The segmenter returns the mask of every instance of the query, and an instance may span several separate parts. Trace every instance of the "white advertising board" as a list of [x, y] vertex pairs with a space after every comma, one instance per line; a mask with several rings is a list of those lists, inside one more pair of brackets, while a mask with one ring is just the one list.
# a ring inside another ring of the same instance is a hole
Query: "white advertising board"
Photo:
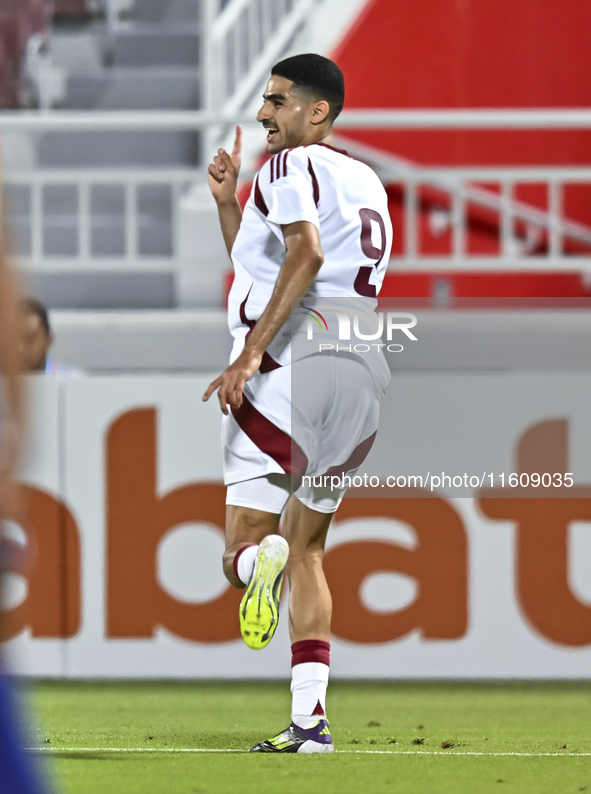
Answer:
[[[30, 567], [12, 581], [6, 625], [11, 638], [7, 642], [21, 671], [37, 676], [102, 677], [283, 677], [289, 673], [290, 649], [285, 614], [273, 642], [262, 652], [249, 651], [239, 638], [236, 608], [241, 593], [230, 588], [222, 574], [224, 489], [221, 483], [220, 416], [217, 401], [200, 402], [209, 376], [164, 376], [33, 379], [31, 436], [21, 471], [26, 511], [16, 518], [29, 539]], [[345, 499], [329, 534], [326, 568], [334, 599], [332, 675], [337, 677], [586, 678], [591, 670], [591, 490], [577, 484], [567, 498], [518, 498], [485, 478], [484, 485], [458, 498], [451, 489], [427, 489], [423, 499], [407, 495]], [[589, 403], [591, 377], [584, 374], [447, 375], [434, 373], [397, 375], [385, 401], [382, 429], [367, 465], [383, 479], [390, 474], [440, 473], [577, 472], [577, 482], [591, 482]]]

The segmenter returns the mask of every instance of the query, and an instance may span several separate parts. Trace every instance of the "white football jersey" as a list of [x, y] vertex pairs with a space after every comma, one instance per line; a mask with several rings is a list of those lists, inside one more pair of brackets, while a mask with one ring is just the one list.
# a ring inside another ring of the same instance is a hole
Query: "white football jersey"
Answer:
[[[377, 176], [368, 166], [348, 156], [346, 152], [325, 144], [314, 144], [282, 151], [266, 162], [257, 174], [232, 251], [235, 278], [229, 297], [229, 325], [235, 340], [232, 361], [241, 353], [245, 338], [268, 304], [286, 253], [282, 226], [300, 221], [308, 221], [318, 227], [324, 258], [324, 262], [307, 296], [301, 303], [306, 306], [319, 305], [322, 298], [334, 300], [357, 298], [356, 304], [364, 306], [366, 312], [373, 313], [388, 263], [392, 242], [392, 229], [385, 190]], [[268, 348], [268, 355], [280, 365], [289, 363], [291, 354], [290, 338], [292, 324], [286, 323]]]

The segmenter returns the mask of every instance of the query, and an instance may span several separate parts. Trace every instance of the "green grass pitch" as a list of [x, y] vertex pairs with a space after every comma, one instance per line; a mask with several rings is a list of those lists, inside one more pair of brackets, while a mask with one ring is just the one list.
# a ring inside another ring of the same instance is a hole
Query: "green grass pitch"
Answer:
[[38, 737], [60, 794], [307, 794], [391, 793], [410, 794], [507, 794], [511, 793], [552, 794], [591, 791], [591, 683], [478, 683], [332, 682], [329, 691], [329, 715], [337, 752], [332, 755], [256, 755], [240, 752], [281, 729], [289, 722], [289, 688], [287, 682], [38, 682], [32, 689], [32, 700], [38, 724]]

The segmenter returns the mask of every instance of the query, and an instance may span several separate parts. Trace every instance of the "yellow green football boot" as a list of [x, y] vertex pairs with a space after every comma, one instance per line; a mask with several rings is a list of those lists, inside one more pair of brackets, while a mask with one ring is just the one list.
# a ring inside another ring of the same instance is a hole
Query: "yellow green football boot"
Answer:
[[285, 539], [278, 535], [274, 534], [265, 537], [259, 546], [251, 578], [241, 601], [239, 614], [241, 634], [247, 646], [254, 650], [260, 650], [268, 644], [274, 635], [278, 621], [278, 610], [284, 569], [288, 558], [289, 548]]

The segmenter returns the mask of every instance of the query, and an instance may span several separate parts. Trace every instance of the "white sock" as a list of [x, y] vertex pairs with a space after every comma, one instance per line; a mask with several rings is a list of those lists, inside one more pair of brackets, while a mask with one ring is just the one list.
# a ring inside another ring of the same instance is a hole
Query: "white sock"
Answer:
[[322, 716], [319, 712], [318, 703], [324, 715], [326, 715], [326, 695], [329, 676], [329, 666], [319, 662], [306, 662], [292, 666], [292, 681], [291, 685], [292, 699], [292, 711], [291, 718], [293, 723], [302, 728], [306, 729], [314, 727]]
[[257, 545], [253, 545], [245, 548], [240, 552], [236, 566], [236, 572], [238, 577], [243, 584], [248, 585], [253, 573], [254, 565], [259, 546]]

